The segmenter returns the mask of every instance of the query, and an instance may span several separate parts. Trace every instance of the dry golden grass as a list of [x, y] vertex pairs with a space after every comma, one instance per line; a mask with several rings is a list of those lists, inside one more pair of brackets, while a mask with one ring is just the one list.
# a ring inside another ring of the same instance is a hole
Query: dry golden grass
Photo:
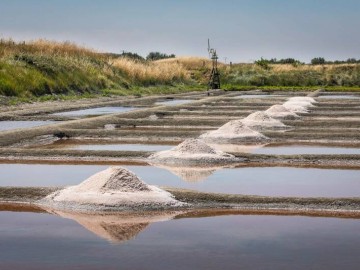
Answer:
[[208, 68], [211, 66], [211, 62], [209, 59], [197, 57], [178, 57], [176, 58], [171, 58], [155, 61], [156, 64], [172, 64], [181, 66], [186, 69], [188, 70], [199, 69], [204, 67]]
[[83, 57], [87, 56], [92, 57], [101, 57], [101, 54], [96, 51], [92, 49], [87, 48], [68, 41], [64, 42], [51, 41], [44, 39], [34, 40], [26, 42], [19, 42], [17, 43], [11, 40], [0, 39], [0, 56], [7, 56], [12, 55], [18, 53], [27, 53], [47, 55], [58, 56], [78, 56]]
[[161, 82], [165, 83], [165, 82], [182, 80], [190, 78], [187, 70], [182, 66], [176, 63], [172, 62], [160, 62], [160, 61], [145, 63], [130, 59], [126, 58], [119, 58], [115, 60], [112, 60], [112, 65], [117, 68], [121, 69], [126, 75], [134, 81], [141, 82], [150, 82], [154, 81]]

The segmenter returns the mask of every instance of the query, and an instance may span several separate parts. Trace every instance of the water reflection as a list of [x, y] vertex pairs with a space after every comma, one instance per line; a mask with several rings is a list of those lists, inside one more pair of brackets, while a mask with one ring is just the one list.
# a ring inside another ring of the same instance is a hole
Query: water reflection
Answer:
[[193, 100], [177, 99], [173, 99], [175, 100], [167, 100], [159, 101], [154, 104], [159, 105], [164, 105], [168, 106], [181, 105], [189, 103], [195, 101]]
[[102, 107], [86, 109], [71, 111], [61, 112], [57, 113], [53, 113], [52, 115], [61, 116], [75, 117], [88, 116], [92, 116], [108, 114], [124, 112], [126, 112], [136, 109], [133, 107], [124, 107], [118, 106], [120, 107]]
[[52, 121], [0, 121], [0, 131], [13, 130], [13, 129], [24, 128], [28, 128], [46, 125], [48, 125], [56, 122]]
[[153, 166], [170, 171], [170, 172], [178, 177], [182, 180], [192, 183], [200, 182], [205, 180], [215, 173], [218, 170], [225, 168], [225, 166], [200, 167], [185, 167], [169, 166], [157, 164], [152, 164]]
[[120, 243], [128, 241], [134, 238], [148, 226], [152, 223], [157, 222], [165, 221], [175, 218], [173, 217], [181, 212], [145, 212], [147, 213], [140, 212], [126, 213], [128, 212], [118, 213], [88, 213], [68, 212], [53, 210], [47, 210], [49, 213], [57, 215], [63, 218], [70, 219], [75, 221], [89, 231], [102, 238], [114, 243]]

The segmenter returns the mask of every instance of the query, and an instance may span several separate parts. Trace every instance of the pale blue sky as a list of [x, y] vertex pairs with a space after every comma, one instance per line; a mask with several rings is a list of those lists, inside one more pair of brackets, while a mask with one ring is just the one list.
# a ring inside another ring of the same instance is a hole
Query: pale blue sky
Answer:
[[102, 51], [115, 52], [127, 51], [136, 52], [144, 56], [151, 51], [158, 51], [183, 55], [207, 56], [207, 38], [211, 39], [213, 45], [218, 51], [222, 61], [225, 56], [232, 62], [249, 62], [261, 57], [270, 58], [274, 57], [279, 58], [292, 57], [308, 62], [311, 58], [321, 56], [329, 60], [344, 59], [351, 57], [360, 58], [360, 0], [179, 0], [21, 0], [0, 0], [0, 37], [11, 37], [17, 40], [44, 38], [61, 41], [68, 40]]

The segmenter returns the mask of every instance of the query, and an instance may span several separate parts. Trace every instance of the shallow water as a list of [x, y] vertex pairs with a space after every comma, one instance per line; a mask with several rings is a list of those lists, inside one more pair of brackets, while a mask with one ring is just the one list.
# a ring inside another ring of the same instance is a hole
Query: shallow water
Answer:
[[335, 99], [359, 99], [360, 97], [360, 96], [350, 95], [321, 95], [318, 97], [317, 98]]
[[171, 100], [159, 101], [154, 104], [159, 105], [163, 105], [170, 106], [186, 104], [195, 101], [193, 100], [187, 100], [177, 99], [173, 99], [175, 100]]
[[283, 97], [280, 95], [271, 95], [265, 94], [261, 94], [259, 95], [242, 95], [236, 96], [233, 98], [238, 99], [246, 99], [250, 98], [248, 99], [255, 98], [264, 98], [279, 97]]
[[353, 155], [360, 154], [360, 148], [355, 148], [324, 146], [317, 146], [301, 145], [279, 146], [273, 146], [269, 145], [264, 147], [257, 148], [251, 151], [251, 153], [257, 154], [280, 155], [300, 155], [313, 154], [324, 155], [322, 154], [331, 155]]
[[[12, 212], [0, 212], [0, 269], [202, 269], [358, 269], [360, 258], [358, 254], [360, 247], [360, 220], [348, 219], [290, 216], [241, 215], [195, 218], [184, 218], [161, 222], [133, 222], [124, 225], [121, 217], [110, 222], [90, 219], [85, 223], [83, 218], [72, 217], [68, 219], [48, 214]], [[109, 242], [109, 236], [113, 238], [120, 240]]]
[[0, 131], [11, 130], [21, 128], [28, 128], [33, 127], [46, 125], [54, 123], [54, 121], [0, 121]]
[[[177, 187], [197, 190], [207, 192], [272, 196], [330, 197], [360, 197], [360, 170], [355, 170], [322, 169], [304, 168], [270, 167], [225, 169], [205, 169], [201, 170], [172, 168], [165, 169], [151, 166], [124, 166], [132, 171], [147, 183], [155, 185]], [[90, 176], [109, 167], [105, 165], [45, 165], [23, 164], [0, 164], [0, 186], [61, 186], [78, 184]]]
[[168, 145], [146, 144], [95, 144], [97, 143], [91, 144], [85, 144], [59, 143], [55, 143], [51, 145], [48, 146], [51, 148], [58, 148], [76, 150], [82, 150], [105, 151], [159, 151], [168, 150], [174, 147], [174, 145]]
[[52, 114], [52, 115], [63, 116], [75, 116], [73, 117], [80, 116], [90, 116], [99, 115], [110, 114], [115, 113], [126, 112], [136, 109], [133, 107], [97, 107], [99, 108], [94, 108], [86, 109], [71, 111], [61, 112]]

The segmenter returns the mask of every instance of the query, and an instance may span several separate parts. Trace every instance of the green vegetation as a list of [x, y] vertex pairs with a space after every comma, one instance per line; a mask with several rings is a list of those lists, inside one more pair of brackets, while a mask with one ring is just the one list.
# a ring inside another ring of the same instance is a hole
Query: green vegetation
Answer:
[[292, 88], [296, 87], [309, 88], [313, 87], [317, 88], [321, 87], [325, 88], [330, 87], [355, 87], [360, 88], [360, 64], [318, 65], [307, 65], [303, 64], [299, 65], [287, 64], [271, 64], [263, 59], [254, 64], [235, 64], [230, 67], [222, 67], [223, 86], [232, 89], [239, 89], [239, 87], [247, 86], [262, 87], [287, 87]]
[[158, 60], [171, 58], [175, 58], [175, 55], [173, 54], [168, 55], [163, 53], [157, 52], [151, 52], [147, 55], [146, 60], [154, 61]]
[[[121, 54], [101, 53], [67, 42], [61, 43], [42, 40], [16, 43], [10, 40], [0, 40], [0, 99], [7, 97], [10, 103], [23, 102], [31, 100], [73, 99], [81, 97], [91, 97], [101, 95], [132, 95], [163, 94], [206, 89], [211, 68], [211, 63], [209, 59], [192, 57], [174, 58], [176, 55], [168, 55], [157, 52], [151, 52], [145, 59], [136, 53], [125, 52]], [[281, 59], [261, 59], [252, 64], [238, 64], [226, 65], [219, 62], [219, 67], [223, 88], [228, 90], [239, 89], [250, 89], [259, 88], [272, 90], [281, 89], [292, 89], [315, 88], [358, 90], [360, 86], [360, 65], [358, 60], [350, 59], [343, 61], [328, 62], [323, 58], [313, 58], [312, 64], [305, 64], [293, 58]]]

